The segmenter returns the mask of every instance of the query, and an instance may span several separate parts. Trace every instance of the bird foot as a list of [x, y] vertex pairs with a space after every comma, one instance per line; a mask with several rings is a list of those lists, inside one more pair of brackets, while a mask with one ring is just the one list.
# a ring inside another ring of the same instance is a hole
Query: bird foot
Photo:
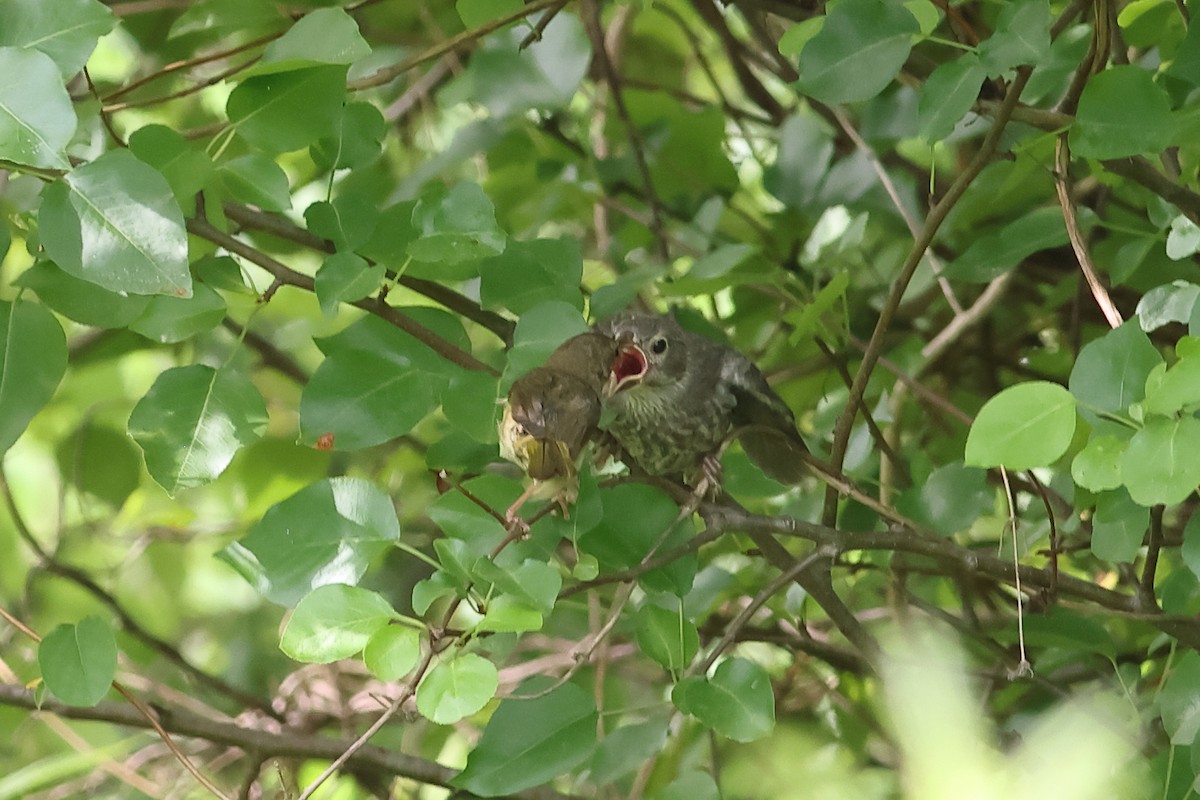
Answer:
[[693, 482], [693, 495], [699, 500], [706, 499], [715, 500], [721, 492], [722, 476], [723, 469], [718, 454], [708, 454], [702, 459], [700, 467]]

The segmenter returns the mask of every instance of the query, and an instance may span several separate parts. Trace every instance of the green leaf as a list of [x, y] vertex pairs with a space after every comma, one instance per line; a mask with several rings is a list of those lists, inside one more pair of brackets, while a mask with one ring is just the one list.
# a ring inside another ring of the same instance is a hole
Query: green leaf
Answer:
[[908, 57], [913, 38], [921, 30], [916, 20], [905, 7], [880, 0], [845, 0], [828, 13], [823, 27], [805, 46], [799, 61], [800, 80], [797, 85], [800, 91], [828, 104], [839, 104], [867, 100], [879, 94], [892, 80]]
[[1065, 453], [1073, 437], [1076, 423], [1075, 401], [1069, 392], [1059, 385], [1043, 381], [1015, 385], [1004, 390], [990, 399], [979, 412], [969, 432], [966, 447], [965, 461], [968, 466], [994, 467], [1003, 466], [1011, 470], [1022, 470], [1051, 464]]
[[161, 173], [171, 188], [176, 200], [183, 209], [194, 209], [196, 195], [206, 185], [214, 171], [214, 165], [207, 153], [174, 130], [162, 125], [152, 124], [140, 128], [130, 136], [129, 146], [134, 155]]
[[469, 29], [479, 27], [490, 21], [504, 17], [516, 12], [522, 8], [522, 0], [457, 0], [455, 7], [465, 27]]
[[496, 224], [494, 206], [481, 187], [474, 183], [459, 182], [443, 195], [437, 193], [422, 198], [413, 209], [412, 223], [419, 236], [408, 245], [408, 254], [415, 260], [453, 265], [499, 254], [505, 249], [506, 235]]
[[56, 449], [56, 458], [61, 474], [78, 492], [107, 503], [118, 510], [141, 484], [141, 461], [138, 450], [125, 432], [94, 421], [83, 422], [72, 437], [63, 439]]
[[318, 65], [348, 65], [369, 55], [372, 50], [360, 33], [357, 23], [342, 8], [318, 8], [303, 16], [282, 36], [268, 44], [263, 53], [261, 62], [249, 71], [249, 75], [274, 73]]
[[637, 643], [642, 652], [672, 672], [682, 671], [695, 656], [699, 647], [699, 637], [695, 625], [680, 614], [652, 604], [646, 604], [639, 609], [634, 619]]
[[494, 444], [498, 439], [497, 427], [502, 409], [502, 397], [499, 392], [498, 378], [483, 372], [463, 371], [450, 382], [442, 396], [442, 411], [447, 420], [472, 438], [481, 443]]
[[270, 211], [283, 212], [291, 209], [291, 196], [287, 175], [272, 157], [258, 153], [251, 153], [222, 164], [218, 171], [222, 185], [231, 198]]
[[1131, 320], [1082, 347], [1068, 381], [1069, 389], [1083, 408], [1100, 412], [1121, 413], [1144, 397], [1147, 377], [1155, 366], [1162, 364], [1162, 358], [1136, 320]]
[[500, 385], [505, 392], [517, 378], [534, 368], [541, 365], [558, 346], [571, 337], [588, 329], [578, 309], [562, 301], [546, 301], [530, 309], [518, 321], [513, 334], [513, 345], [508, 354], [508, 360]]
[[1192, 514], [1184, 528], [1183, 535], [1183, 540], [1180, 551], [1181, 556], [1188, 569], [1195, 575], [1200, 577], [1200, 514]]
[[1134, 501], [1148, 507], [1158, 504], [1174, 505], [1186, 499], [1200, 484], [1200, 421], [1193, 417], [1174, 419], [1155, 417], [1148, 420], [1144, 428], [1132, 436], [1121, 462], [1121, 472], [1125, 484]]
[[1107, 69], [1093, 76], [1086, 85], [1079, 101], [1077, 113], [1069, 135], [1069, 142], [1073, 154], [1079, 157], [1102, 159], [1116, 159], [1143, 154], [1156, 154], [1172, 144], [1176, 127], [1170, 109], [1170, 102], [1166, 92], [1155, 83], [1150, 72], [1133, 65], [1119, 65]]
[[[96, 0], [0, 0], [0, 47], [32, 48], [43, 53], [53, 60], [62, 79], [69, 79], [81, 70], [94, 49], [98, 39], [111, 31], [116, 21], [111, 10]], [[12, 73], [3, 67], [0, 74], [28, 77], [25, 73]]]
[[1175, 661], [1158, 698], [1158, 703], [1164, 726], [1173, 745], [1189, 745], [1195, 742], [1200, 732], [1200, 654], [1190, 650], [1181, 654]]
[[1147, 378], [1146, 395], [1142, 403], [1142, 409], [1145, 414], [1173, 415], [1185, 409], [1194, 409], [1200, 402], [1200, 353], [1193, 353], [1182, 358], [1164, 371], [1156, 368]]
[[1169, 76], [1186, 82], [1194, 86], [1200, 85], [1200, 31], [1189, 25], [1185, 37], [1179, 46], [1165, 72]]
[[517, 633], [540, 630], [544, 624], [544, 617], [538, 610], [511, 595], [504, 594], [494, 598], [488, 604], [483, 618], [476, 627], [480, 631]]
[[335, 132], [345, 97], [345, 66], [314, 67], [281, 73], [247, 78], [236, 87], [230, 95], [226, 107], [227, 115], [235, 130], [251, 144], [267, 153], [284, 153], [299, 149]]
[[778, 152], [774, 163], [767, 167], [763, 176], [763, 187], [787, 206], [802, 209], [815, 198], [827, 176], [834, 149], [832, 136], [825, 123], [813, 113], [802, 111], [789, 116], [779, 130]]
[[[605, 573], [635, 567], [656, 544], [660, 553], [680, 544], [690, 537], [693, 529], [690, 520], [678, 521], [679, 511], [674, 502], [658, 488], [640, 484], [622, 484], [600, 491], [604, 513], [596, 526], [579, 537], [578, 546], [585, 553], [596, 557]], [[669, 592], [681, 597], [690, 591], [696, 568], [696, 557], [692, 553], [641, 576], [639, 580], [647, 588], [653, 591]]]
[[388, 132], [388, 125], [382, 114], [374, 105], [364, 102], [350, 102], [344, 108], [338, 128], [333, 135], [320, 138], [312, 147], [311, 152], [318, 166], [325, 169], [338, 168], [354, 169], [369, 166], [380, 157], [383, 141]]
[[542, 33], [539, 40], [527, 47], [520, 46], [527, 33], [512, 26], [488, 39], [488, 44], [473, 55], [466, 69], [472, 100], [484, 106], [492, 117], [502, 119], [534, 109], [555, 109], [567, 106], [587, 72], [591, 59], [591, 43], [580, 21], [573, 13], [556, 14]]
[[650, 761], [665, 745], [668, 727], [662, 722], [646, 722], [637, 724], [624, 725], [608, 733], [597, 746], [590, 765], [591, 780], [596, 784], [603, 786], [631, 773]]
[[129, 324], [130, 329], [153, 340], [164, 343], [181, 342], [219, 326], [225, 317], [227, 309], [225, 301], [220, 294], [204, 284], [196, 283], [191, 298], [164, 296], [151, 296], [143, 313]]
[[42, 640], [38, 647], [38, 662], [46, 687], [68, 706], [94, 707], [107, 693], [115, 676], [117, 661], [117, 650], [113, 633], [109, 625], [98, 617], [92, 616], [82, 620], [76, 625], [61, 624]]
[[1128, 493], [1123, 490], [1103, 493], [1098, 499], [1093, 523], [1091, 550], [1097, 557], [1110, 562], [1132, 562], [1138, 553], [1149, 524], [1149, 510], [1131, 500]]
[[987, 282], [1010, 270], [1034, 253], [1063, 246], [1069, 241], [1061, 211], [1057, 206], [1047, 206], [1032, 210], [997, 231], [973, 237], [972, 244], [957, 258], [945, 267], [944, 273], [947, 277], [972, 282]]
[[421, 637], [418, 631], [404, 625], [391, 624], [377, 631], [369, 638], [363, 650], [364, 663], [374, 676], [385, 681], [398, 681], [414, 669], [420, 661], [421, 651]]
[[112, 291], [142, 294], [165, 294], [189, 298], [193, 287], [187, 264], [188, 246], [182, 213], [164, 176], [126, 150], [113, 150], [69, 172], [62, 181], [54, 183], [44, 189], [38, 218], [42, 243], [50, 257], [65, 271]]
[[128, 430], [143, 452], [150, 475], [172, 496], [181, 489], [191, 488], [211, 482], [226, 468], [239, 448], [258, 440], [266, 427], [267, 413], [265, 402], [255, 386], [247, 377], [225, 369], [218, 370], [200, 364], [169, 369], [161, 374], [130, 414]]
[[988, 73], [974, 54], [966, 54], [952, 61], [939, 65], [926, 80], [922, 88], [918, 114], [921, 135], [926, 141], [933, 142], [946, 138], [972, 107]]
[[720, 800], [721, 796], [719, 788], [711, 775], [696, 769], [690, 769], [682, 772], [663, 789], [652, 795], [652, 800]]
[[546, 679], [534, 679], [521, 684], [516, 697], [504, 700], [492, 715], [477, 744], [468, 757], [466, 767], [451, 781], [454, 786], [483, 797], [492, 797], [514, 794], [546, 782], [577, 767], [590, 757], [596, 742], [597, 711], [588, 692], [572, 683], [566, 683], [531, 699], [520, 699], [521, 695], [540, 694], [550, 684]]
[[711, 679], [700, 677], [689, 677], [679, 682], [672, 692], [672, 700], [678, 709], [692, 716], [721, 735], [739, 742], [749, 742], [767, 735], [773, 729], [775, 721], [774, 699], [769, 678], [764, 669], [753, 662], [735, 657], [722, 662]]
[[928, 477], [901, 499], [900, 508], [911, 516], [928, 525], [942, 535], [950, 536], [970, 528], [978, 517], [990, 508], [989, 501], [992, 493], [986, 484], [986, 472], [965, 466], [958, 461], [935, 469]]
[[1127, 446], [1127, 442], [1114, 436], [1103, 435], [1092, 437], [1084, 448], [1076, 456], [1072, 462], [1071, 471], [1072, 477], [1078, 485], [1090, 491], [1097, 492], [1114, 489], [1121, 485], [1121, 459]]
[[326, 584], [315, 589], [299, 601], [287, 622], [280, 641], [280, 649], [291, 658], [305, 663], [329, 663], [358, 654], [376, 633], [386, 628], [395, 615], [391, 605], [377, 593], [354, 586], [339, 584]]
[[336, 353], [327, 357], [303, 389], [300, 405], [300, 440], [311, 445], [332, 435], [332, 447], [341, 450], [353, 450], [377, 445], [409, 433], [416, 424], [437, 407], [444, 381], [414, 367], [398, 367], [393, 358], [374, 352], [356, 350]]
[[0, 454], [4, 453], [16, 442], [36, 413], [49, 402], [66, 371], [68, 352], [63, 330], [53, 315], [42, 306], [31, 302], [18, 300], [12, 303], [0, 301]]
[[1186, 281], [1178, 280], [1168, 284], [1155, 287], [1146, 292], [1138, 302], [1136, 311], [1142, 330], [1152, 332], [1172, 322], [1188, 323], [1200, 297], [1200, 286]]
[[427, 673], [417, 688], [416, 697], [417, 708], [421, 715], [438, 725], [449, 725], [481, 710], [494, 695], [498, 686], [498, 673], [495, 666], [485, 658], [472, 653], [464, 653], [448, 660], [439, 660]]
[[370, 264], [363, 258], [353, 253], [335, 253], [325, 259], [315, 278], [315, 290], [323, 312], [326, 316], [333, 317], [342, 302], [352, 302], [374, 293], [381, 285], [385, 278], [386, 268], [381, 264]]
[[380, 215], [374, 203], [358, 195], [352, 194], [336, 198], [333, 202], [318, 201], [308, 206], [305, 211], [305, 219], [310, 232], [333, 242], [339, 252], [357, 249], [369, 240], [379, 220]]
[[312, 484], [272, 507], [247, 535], [221, 552], [221, 557], [233, 566], [268, 600], [289, 607], [314, 588], [333, 583], [356, 584], [372, 561], [390, 547], [400, 536], [400, 528], [391, 499], [369, 482], [357, 478], [339, 477]]
[[564, 302], [582, 312], [583, 298], [580, 288], [583, 266], [579, 244], [574, 239], [539, 239], [528, 241], [510, 241], [502, 254], [484, 260], [480, 265], [480, 297], [485, 306], [502, 306], [520, 316], [541, 303], [552, 301]]
[[[77, 118], [58, 71], [49, 57], [38, 51], [0, 47], [0, 159], [39, 168], [68, 169], [70, 165], [63, 152], [76, 130]], [[0, 23], [0, 41], [3, 37], [4, 26]]]
[[1051, 17], [1049, 5], [1045, 0], [1026, 0], [1022, 2], [1009, 2], [1002, 7], [994, 26], [995, 32], [980, 44], [978, 50], [980, 59], [989, 76], [997, 77], [1019, 65], [1039, 66], [1049, 57], [1051, 48]]
[[[1166, 255], [1173, 260], [1180, 260], [1188, 257], [1200, 251], [1200, 227], [1185, 216], [1180, 214], [1171, 221], [1171, 225], [1166, 244]], [[1151, 311], [1152, 306], [1146, 310]], [[1140, 306], [1143, 301], [1138, 301]]]
[[511, 567], [502, 566], [492, 559], [482, 559], [475, 567], [475, 573], [478, 578], [490, 582], [499, 590], [518, 599], [531, 608], [545, 615], [549, 615], [553, 610], [562, 584], [562, 578], [557, 568], [544, 562], [526, 559], [517, 566]]

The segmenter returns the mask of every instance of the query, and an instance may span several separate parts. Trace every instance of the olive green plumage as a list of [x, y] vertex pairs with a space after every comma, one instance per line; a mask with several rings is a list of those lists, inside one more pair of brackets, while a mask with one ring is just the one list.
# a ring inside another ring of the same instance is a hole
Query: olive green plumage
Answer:
[[758, 368], [744, 354], [685, 329], [671, 316], [627, 312], [601, 322], [596, 329], [620, 345], [605, 392], [605, 404], [614, 411], [607, 430], [642, 469], [651, 475], [683, 479], [694, 485], [708, 458], [716, 454], [730, 434], [736, 435], [750, 459], [772, 478], [791, 485], [803, 477], [807, 448], [799, 435], [792, 412], [770, 386]]

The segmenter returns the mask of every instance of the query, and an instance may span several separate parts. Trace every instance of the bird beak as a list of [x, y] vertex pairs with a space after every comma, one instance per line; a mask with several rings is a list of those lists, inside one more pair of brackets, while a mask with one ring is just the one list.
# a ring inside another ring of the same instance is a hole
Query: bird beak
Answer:
[[536, 480], [547, 480], [561, 476], [571, 476], [574, 472], [574, 464], [570, 457], [565, 444], [554, 439], [529, 437], [520, 441], [517, 445], [523, 452], [527, 475]]
[[618, 392], [636, 385], [641, 382], [647, 371], [648, 363], [645, 355], [641, 348], [631, 342], [621, 344], [613, 361], [609, 377], [603, 391], [603, 396], [608, 399]]

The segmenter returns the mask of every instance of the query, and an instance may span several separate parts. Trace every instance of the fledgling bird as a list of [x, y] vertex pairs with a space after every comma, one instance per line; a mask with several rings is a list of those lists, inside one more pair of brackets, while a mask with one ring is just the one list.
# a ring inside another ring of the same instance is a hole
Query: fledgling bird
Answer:
[[760, 370], [742, 353], [682, 328], [672, 316], [627, 312], [599, 323], [597, 331], [614, 339], [619, 347], [602, 399], [615, 412], [606, 430], [644, 471], [656, 477], [681, 478], [703, 495], [719, 488], [719, 452], [731, 435], [738, 436], [748, 457], [769, 476], [785, 484], [797, 483], [804, 474], [807, 447], [798, 433], [793, 413], [768, 384]]
[[544, 365], [532, 370], [514, 382], [508, 393], [499, 427], [500, 454], [520, 466], [533, 481], [506, 513], [508, 521], [515, 522], [520, 505], [534, 497], [552, 497], [566, 514], [566, 505], [574, 501], [578, 491], [578, 461], [585, 445], [596, 436], [602, 409], [600, 397], [617, 354], [617, 343], [611, 338], [590, 330], [567, 340], [550, 355]]

